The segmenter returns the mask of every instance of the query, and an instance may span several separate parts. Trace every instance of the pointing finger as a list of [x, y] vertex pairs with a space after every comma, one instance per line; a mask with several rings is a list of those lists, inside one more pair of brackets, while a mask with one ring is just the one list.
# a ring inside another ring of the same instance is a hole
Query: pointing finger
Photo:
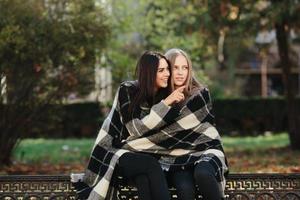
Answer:
[[182, 92], [184, 91], [185, 86], [180, 86], [182, 87], [177, 88], [177, 91]]

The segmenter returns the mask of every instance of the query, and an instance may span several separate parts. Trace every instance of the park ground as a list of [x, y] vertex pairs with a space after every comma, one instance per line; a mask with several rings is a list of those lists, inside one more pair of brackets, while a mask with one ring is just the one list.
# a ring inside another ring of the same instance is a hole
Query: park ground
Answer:
[[[82, 172], [84, 169], [88, 160], [89, 154], [93, 145], [94, 139], [41, 139], [26, 139], [22, 141], [14, 153], [12, 165], [0, 167], [0, 174], [68, 174], [72, 172]], [[289, 148], [289, 141], [288, 134], [284, 133], [279, 134], [268, 134], [260, 136], [250, 137], [231, 137], [223, 136], [223, 142], [231, 173], [248, 173], [252, 172], [261, 173], [300, 173], [300, 151], [294, 151]]]

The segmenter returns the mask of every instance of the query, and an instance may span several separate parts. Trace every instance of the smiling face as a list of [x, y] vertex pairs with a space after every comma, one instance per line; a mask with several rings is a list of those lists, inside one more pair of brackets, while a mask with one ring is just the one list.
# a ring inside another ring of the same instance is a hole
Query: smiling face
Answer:
[[168, 85], [168, 80], [170, 75], [169, 66], [167, 62], [164, 58], [162, 58], [159, 60], [159, 64], [156, 75], [155, 89], [157, 90], [161, 88], [166, 88]]
[[182, 55], [178, 55], [175, 59], [174, 64], [172, 67], [172, 76], [174, 87], [175, 89], [179, 87], [184, 85], [186, 83], [189, 73], [189, 66], [186, 58]]

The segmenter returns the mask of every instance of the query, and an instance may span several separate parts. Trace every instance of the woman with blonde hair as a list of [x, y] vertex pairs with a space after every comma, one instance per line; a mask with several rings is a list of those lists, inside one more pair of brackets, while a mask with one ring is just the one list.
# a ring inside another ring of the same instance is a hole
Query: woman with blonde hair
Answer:
[[[214, 117], [211, 113], [211, 104], [209, 90], [204, 85], [199, 83], [193, 76], [192, 63], [189, 57], [183, 50], [174, 48], [167, 51], [165, 55], [171, 64], [171, 70], [172, 74], [171, 79], [171, 86], [172, 90], [176, 90], [177, 88], [184, 87], [183, 92], [184, 100], [173, 106], [178, 106], [183, 110], [187, 103], [199, 96], [198, 101], [193, 101], [194, 104], [203, 104], [203, 108], [197, 116], [201, 122], [199, 126], [193, 129], [201, 129], [198, 134], [203, 134], [198, 139], [212, 146], [217, 146], [219, 147], [211, 150], [209, 146], [205, 149], [198, 150], [199, 155], [199, 159], [195, 161], [193, 165], [183, 167], [179, 169], [167, 172], [168, 180], [176, 187], [177, 191], [178, 199], [185, 200], [191, 200], [195, 199], [196, 191], [196, 185], [204, 200], [219, 200], [224, 198], [224, 194], [225, 180], [224, 175], [228, 172], [226, 159], [223, 150], [220, 136], [214, 126]], [[189, 133], [186, 133], [185, 137], [189, 137]], [[194, 144], [191, 144], [186, 143], [187, 147]]]
[[[178, 86], [185, 86], [184, 91], [185, 95], [189, 96], [191, 95], [193, 90], [198, 89], [204, 89], [204, 85], [200, 84], [193, 76], [192, 63], [187, 53], [180, 49], [174, 48], [168, 50], [165, 54], [165, 55], [171, 64], [171, 70], [172, 70], [176, 73], [178, 72], [179, 68], [183, 68], [179, 70], [181, 71], [182, 69], [185, 74], [186, 72], [186, 76], [182, 81], [175, 79], [177, 78], [179, 79], [180, 77], [171, 78], [171, 88], [173, 92]], [[177, 61], [178, 62], [182, 62], [178, 64], [182, 64], [179, 67], [177, 62], [176, 64], [176, 59]]]

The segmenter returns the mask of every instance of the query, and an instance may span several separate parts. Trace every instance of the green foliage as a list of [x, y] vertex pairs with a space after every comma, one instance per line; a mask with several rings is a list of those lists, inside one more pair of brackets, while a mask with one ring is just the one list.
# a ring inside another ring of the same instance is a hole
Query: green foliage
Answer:
[[145, 41], [145, 47], [148, 49], [156, 49], [161, 51], [165, 51], [170, 48], [176, 47], [181, 48], [188, 52], [194, 64], [196, 70], [200, 70], [206, 67], [213, 67], [207, 65], [214, 54], [212, 46], [208, 45], [211, 38], [203, 31], [201, 31], [202, 26], [200, 24], [201, 21], [200, 16], [206, 15], [207, 11], [207, 7], [195, 3], [191, 1], [181, 2], [183, 1], [152, 1], [144, 0], [145, 5], [144, 16], [141, 20], [144, 25], [141, 27], [140, 32]]
[[94, 52], [101, 52], [106, 45], [106, 42], [110, 35], [110, 27], [103, 9], [92, 0], [43, 0], [28, 0], [24, 1], [20, 0], [0, 0], [0, 75], [1, 81], [0, 88], [1, 92], [0, 101], [0, 111], [3, 117], [1, 117], [0, 126], [1, 133], [0, 138], [0, 164], [8, 164], [11, 152], [20, 137], [26, 134], [29, 128], [40, 118], [49, 113], [47, 110], [47, 104], [51, 102], [59, 103], [72, 92], [81, 95], [86, 94], [90, 92], [90, 88], [94, 87], [93, 81], [95, 60], [97, 55]]
[[[94, 6], [92, 0], [86, 1], [79, 0], [73, 1], [66, 0], [62, 1], [40, 1], [34, 0], [26, 1], [14, 0], [10, 1], [6, 0], [0, 0], [0, 58], [1, 74], [4, 73], [7, 78], [7, 88], [9, 96], [15, 95], [18, 85], [25, 85], [33, 79], [36, 81], [35, 85], [39, 85], [39, 93], [47, 93], [51, 84], [53, 89], [66, 88], [61, 94], [62, 95], [81, 88], [81, 92], [85, 93], [88, 90], [83, 90], [82, 85], [88, 85], [85, 83], [91, 83], [95, 58], [95, 49], [100, 49], [104, 47], [109, 33], [109, 29], [106, 18], [103, 13], [102, 8]], [[23, 78], [18, 80], [18, 76]], [[56, 83], [60, 80], [61, 84]]]

